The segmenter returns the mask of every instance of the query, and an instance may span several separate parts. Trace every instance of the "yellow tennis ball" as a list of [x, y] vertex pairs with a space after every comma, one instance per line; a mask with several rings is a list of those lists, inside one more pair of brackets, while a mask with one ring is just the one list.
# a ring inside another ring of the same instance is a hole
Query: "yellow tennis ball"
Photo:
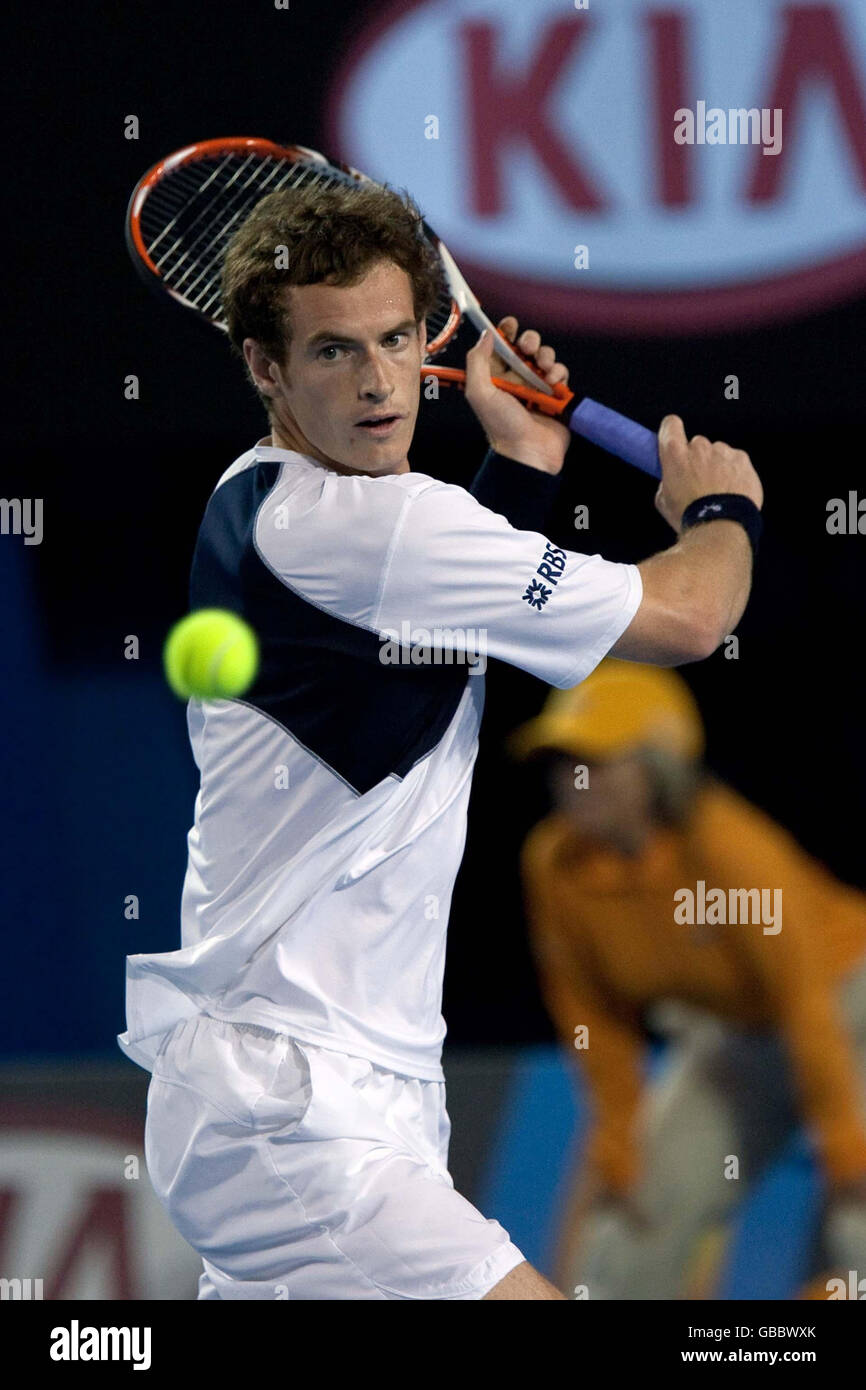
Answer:
[[259, 649], [255, 632], [245, 621], [230, 611], [219, 609], [200, 609], [189, 614], [172, 628], [166, 641], [163, 654], [165, 675], [170, 687], [179, 698], [235, 698], [243, 694], [255, 680], [259, 663]]

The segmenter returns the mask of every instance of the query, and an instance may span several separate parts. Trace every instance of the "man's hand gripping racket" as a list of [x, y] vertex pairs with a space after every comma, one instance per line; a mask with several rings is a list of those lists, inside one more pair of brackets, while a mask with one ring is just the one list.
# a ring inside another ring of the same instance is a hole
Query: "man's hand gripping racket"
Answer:
[[[329, 160], [314, 150], [244, 136], [195, 143], [170, 155], [147, 172], [134, 190], [127, 214], [127, 243], [134, 262], [148, 283], [166, 293], [219, 329], [226, 330], [220, 295], [222, 264], [229, 241], [258, 202], [270, 193], [283, 188], [369, 182], [359, 171]], [[545, 372], [516, 350], [485, 313], [447, 249], [426, 221], [423, 230], [438, 254], [443, 277], [439, 301], [427, 318], [427, 358], [435, 358], [452, 341], [465, 316], [481, 334], [487, 329], [496, 335], [496, 354], [507, 367], [507, 375], [492, 379], [499, 389], [656, 478], [662, 477], [655, 433], [587, 398], [572, 409], [573, 395], [563, 381], [552, 384], [545, 379]], [[430, 362], [422, 371], [444, 382], [465, 384], [466, 372]]]
[[[444, 243], [433, 234], [446, 275], [449, 290], [460, 311], [482, 334], [489, 331], [494, 343], [493, 351], [510, 370], [508, 376], [493, 376], [492, 384], [502, 392], [512, 395], [534, 409], [567, 425], [570, 430], [657, 479], [662, 476], [657, 437], [651, 430], [587, 397], [572, 409], [574, 394], [563, 381], [553, 384], [546, 381], [544, 372], [529, 359], [527, 347], [525, 356], [510, 345], [514, 338], [503, 327], [505, 321], [497, 327], [488, 317]], [[463, 384], [467, 374], [459, 369], [433, 366], [425, 370], [443, 381]], [[478, 345], [485, 353], [483, 343]]]
[[518, 335], [518, 321], [510, 316], [501, 320], [495, 334], [487, 330], [466, 356], [466, 398], [484, 429], [491, 447], [501, 454], [518, 459], [551, 473], [560, 472], [571, 435], [560, 417], [546, 411], [526, 410], [522, 395], [516, 399], [512, 387], [524, 382], [499, 355], [502, 338], [513, 346], [556, 394], [554, 398], [567, 404], [574, 394], [568, 389], [569, 368], [557, 361], [553, 348], [543, 344], [536, 330], [526, 330]]

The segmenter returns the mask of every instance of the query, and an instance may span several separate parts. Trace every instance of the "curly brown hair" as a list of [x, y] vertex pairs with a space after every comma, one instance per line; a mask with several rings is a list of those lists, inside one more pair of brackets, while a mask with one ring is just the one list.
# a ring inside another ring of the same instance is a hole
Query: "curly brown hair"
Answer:
[[[411, 279], [415, 315], [419, 322], [430, 312], [440, 292], [442, 274], [435, 250], [423, 234], [421, 213], [409, 195], [379, 185], [363, 185], [281, 190], [266, 196], [255, 208], [230, 243], [224, 262], [221, 291], [231, 345], [243, 357], [243, 339], [254, 338], [269, 358], [283, 363], [291, 342], [291, 324], [285, 297], [285, 288], [326, 282], [340, 287], [356, 284], [376, 262], [394, 261]], [[267, 410], [272, 402], [259, 391]]]

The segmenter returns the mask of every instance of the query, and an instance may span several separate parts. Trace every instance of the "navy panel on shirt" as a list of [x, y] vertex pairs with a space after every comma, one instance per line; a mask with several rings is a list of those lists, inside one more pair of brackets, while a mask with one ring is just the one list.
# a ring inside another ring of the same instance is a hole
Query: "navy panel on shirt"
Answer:
[[260, 642], [260, 674], [242, 700], [279, 724], [354, 790], [363, 794], [389, 775], [403, 776], [440, 741], [452, 720], [468, 680], [468, 665], [399, 665], [380, 662], [381, 639], [371, 632], [323, 611], [283, 584], [261, 560], [253, 541], [258, 509], [280, 476], [280, 460], [265, 460], [248, 467], [218, 487], [207, 505], [194, 553], [190, 584], [190, 608], [219, 607], [238, 613], [254, 628]]

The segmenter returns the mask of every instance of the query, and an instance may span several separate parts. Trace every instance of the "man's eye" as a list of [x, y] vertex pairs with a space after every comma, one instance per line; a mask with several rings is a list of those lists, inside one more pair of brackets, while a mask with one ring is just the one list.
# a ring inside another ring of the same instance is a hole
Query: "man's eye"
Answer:
[[399, 346], [404, 342], [408, 340], [408, 334], [404, 332], [398, 332], [387, 336], [385, 341], [387, 346]]
[[327, 345], [320, 349], [319, 357], [327, 361], [334, 361], [338, 360], [338, 355], [343, 349], [336, 345]]

